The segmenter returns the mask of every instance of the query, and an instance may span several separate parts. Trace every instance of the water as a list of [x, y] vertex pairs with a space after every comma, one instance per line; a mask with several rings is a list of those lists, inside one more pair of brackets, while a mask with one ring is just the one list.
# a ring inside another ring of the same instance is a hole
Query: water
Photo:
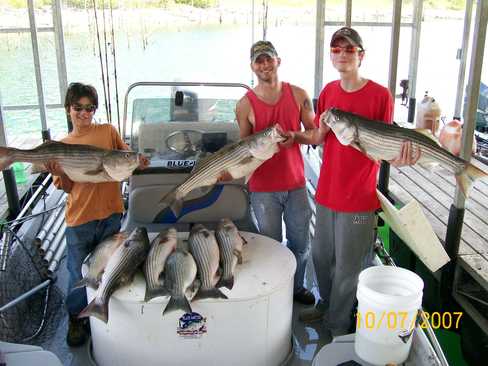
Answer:
[[[251, 42], [251, 27], [238, 25], [206, 26], [196, 25], [179, 30], [155, 31], [147, 36], [147, 49], [142, 48], [142, 37], [136, 32], [129, 37], [121, 33], [116, 34], [117, 72], [119, 87], [120, 110], [122, 114], [123, 96], [130, 84], [140, 81], [184, 81], [237, 82], [251, 85], [252, 76], [249, 64], [249, 49]], [[426, 89], [439, 102], [444, 116], [451, 118], [454, 110], [459, 64], [455, 57], [457, 48], [461, 45], [463, 25], [462, 20], [435, 20], [422, 23], [422, 33], [417, 83], [417, 99], [421, 98]], [[36, 104], [37, 100], [30, 34], [13, 35], [0, 34], [0, 89], [3, 105]], [[267, 38], [273, 42], [281, 58], [280, 78], [305, 88], [312, 97], [314, 84], [315, 25], [287, 25], [269, 28]], [[98, 52], [94, 36], [87, 32], [65, 35], [68, 82], [77, 81], [93, 84], [98, 89], [101, 105], [95, 117], [104, 121], [103, 93]], [[358, 29], [363, 37], [366, 54], [361, 69], [363, 75], [384, 85], [388, 83], [390, 36], [390, 27], [374, 28], [364, 27]], [[41, 63], [46, 103], [63, 103], [58, 88], [54, 41], [52, 33], [39, 33]], [[38, 110], [25, 111], [5, 111], [8, 142], [21, 134], [40, 134], [41, 127]], [[410, 28], [404, 27], [401, 32], [397, 81], [407, 78], [410, 46]], [[65, 111], [61, 109], [48, 109], [48, 125], [54, 136], [66, 133]], [[337, 74], [330, 64], [326, 47], [324, 83], [337, 78]], [[396, 110], [396, 120], [404, 120], [406, 108], [398, 106]], [[481, 81], [488, 82], [488, 68], [484, 67]], [[327, 41], [336, 27], [327, 27], [325, 37]], [[111, 92], [114, 97], [113, 72], [111, 74]], [[113, 100], [112, 112], [117, 106]], [[466, 82], [469, 75], [468, 63]], [[402, 90], [397, 86], [397, 94]]]

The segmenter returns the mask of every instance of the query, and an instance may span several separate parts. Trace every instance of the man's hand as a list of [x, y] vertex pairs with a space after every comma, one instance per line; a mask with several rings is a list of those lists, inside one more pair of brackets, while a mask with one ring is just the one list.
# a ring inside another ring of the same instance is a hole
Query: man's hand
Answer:
[[412, 143], [409, 141], [403, 141], [401, 149], [399, 156], [394, 159], [389, 161], [390, 164], [396, 167], [398, 167], [410, 165], [414, 165], [419, 159], [421, 155], [421, 151], [419, 148], [415, 149], [412, 147]]
[[295, 140], [295, 133], [292, 131], [284, 131], [279, 133], [284, 137], [287, 139], [282, 142], [279, 143], [280, 146], [285, 148], [289, 148], [290, 147], [294, 144]]
[[330, 128], [329, 127], [326, 122], [326, 119], [328, 110], [326, 110], [320, 115], [319, 119], [320, 123], [319, 124], [319, 128], [323, 127], [322, 126], [326, 128]]
[[139, 162], [139, 163], [138, 169], [142, 169], [141, 170], [145, 169], [149, 166], [150, 162], [148, 158], [142, 154], [138, 156]]
[[59, 163], [55, 160], [51, 160], [44, 164], [47, 171], [53, 175], [54, 176], [64, 176], [65, 174], [64, 170], [63, 169]]

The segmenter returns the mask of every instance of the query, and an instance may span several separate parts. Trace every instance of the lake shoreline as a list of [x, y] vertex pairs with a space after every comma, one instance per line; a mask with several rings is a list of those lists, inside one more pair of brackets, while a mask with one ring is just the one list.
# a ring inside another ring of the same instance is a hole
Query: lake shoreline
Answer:
[[[173, 4], [164, 9], [155, 8], [113, 9], [114, 27], [127, 33], [134, 31], [139, 32], [150, 32], [161, 29], [181, 30], [188, 27], [203, 26], [250, 26], [252, 19], [251, 9], [246, 7], [216, 7], [203, 9], [180, 4]], [[276, 7], [268, 9], [267, 22], [268, 27], [275, 27], [291, 25], [311, 25], [315, 23], [315, 7]], [[68, 34], [83, 32], [93, 32], [95, 25], [95, 20], [93, 8], [81, 9], [63, 7], [62, 12], [64, 33]], [[1, 28], [28, 27], [28, 18], [27, 9], [2, 8], [0, 18]], [[354, 20], [385, 22], [391, 21], [392, 14], [390, 10], [365, 10], [357, 9]], [[435, 20], [463, 19], [464, 11], [457, 11], [441, 9], [426, 9], [424, 13], [424, 21]], [[51, 7], [36, 8], [36, 23], [38, 27], [47, 27], [52, 25]], [[345, 9], [341, 8], [326, 8], [327, 21], [342, 21]], [[256, 29], [263, 29], [263, 11], [261, 6], [256, 4], [254, 18]], [[104, 14], [107, 28], [110, 23], [110, 8], [103, 11], [98, 8], [97, 13], [99, 27], [102, 27]], [[402, 21], [407, 22], [411, 21], [411, 12], [404, 12]]]

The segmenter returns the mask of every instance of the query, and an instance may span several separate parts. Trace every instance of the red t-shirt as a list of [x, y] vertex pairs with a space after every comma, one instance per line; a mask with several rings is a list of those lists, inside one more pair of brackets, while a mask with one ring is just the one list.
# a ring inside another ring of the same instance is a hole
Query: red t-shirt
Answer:
[[[354, 148], [340, 144], [333, 132], [329, 131], [325, 138], [323, 158], [316, 196], [316, 202], [334, 211], [345, 212], [359, 212], [374, 211], [380, 207], [376, 192], [377, 178], [379, 165]], [[359, 90], [352, 92], [346, 92], [340, 85], [340, 79], [326, 84], [319, 97], [315, 122], [318, 127], [320, 115], [325, 111], [333, 107], [362, 116], [369, 119], [391, 123], [393, 114], [393, 100], [388, 89], [370, 80]]]
[[[249, 190], [252, 192], [266, 192], [287, 191], [303, 187], [305, 185], [304, 168], [304, 164], [299, 145], [296, 143], [288, 148], [283, 148], [270, 159], [264, 162], [251, 176], [249, 182]], [[253, 129], [253, 133], [263, 130], [275, 124], [279, 124], [284, 131], [300, 131], [301, 127], [300, 109], [298, 104], [293, 95], [291, 87], [289, 83], [282, 82], [282, 88], [281, 95], [277, 103], [271, 105], [263, 101], [252, 91], [248, 91], [246, 96], [250, 102], [255, 118], [255, 124]]]

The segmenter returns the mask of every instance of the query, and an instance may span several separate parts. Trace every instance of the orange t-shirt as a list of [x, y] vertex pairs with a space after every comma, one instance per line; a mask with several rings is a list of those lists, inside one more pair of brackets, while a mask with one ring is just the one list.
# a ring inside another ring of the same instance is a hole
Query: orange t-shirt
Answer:
[[[119, 182], [89, 183], [85, 183], [73, 182], [72, 189], [67, 198], [65, 218], [67, 227], [77, 226], [91, 221], [104, 219], [115, 213], [122, 213], [124, 209]], [[90, 145], [106, 149], [122, 149], [127, 150], [128, 146], [123, 142], [116, 130], [111, 124], [92, 124], [90, 128], [86, 133], [80, 134], [70, 133], [60, 141], [70, 144], [79, 144]], [[61, 188], [60, 177], [54, 177], [54, 183], [56, 187]]]

